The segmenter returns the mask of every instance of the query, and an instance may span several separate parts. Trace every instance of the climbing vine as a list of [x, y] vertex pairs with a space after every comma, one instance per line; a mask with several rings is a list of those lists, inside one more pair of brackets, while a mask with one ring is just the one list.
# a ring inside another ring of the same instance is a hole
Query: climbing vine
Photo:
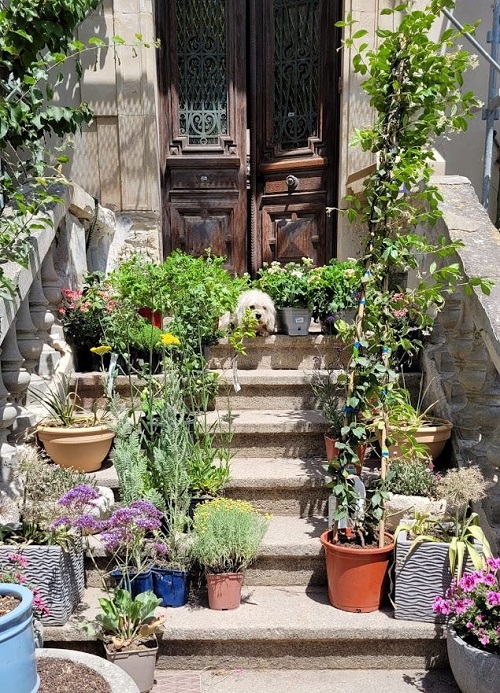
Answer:
[[[372, 51], [364, 41], [367, 30], [355, 30], [352, 15], [337, 24], [353, 34], [344, 40], [345, 48], [358, 47], [352, 63], [354, 71], [366, 79], [361, 84], [376, 114], [373, 127], [356, 131], [353, 144], [376, 155], [377, 166], [365, 180], [362, 195], [347, 197], [348, 208], [344, 212], [349, 220], [367, 228], [363, 276], [355, 325], [339, 322], [339, 330], [345, 343], [352, 345], [352, 354], [344, 383], [346, 390], [345, 422], [338, 460], [331, 463], [332, 485], [338, 504], [337, 519], [352, 515], [353, 504], [348, 479], [352, 463], [357, 461], [357, 446], [372, 435], [378, 440], [381, 451], [381, 475], [384, 480], [389, 460], [388, 416], [391, 396], [397, 389], [396, 353], [415, 353], [421, 345], [421, 336], [429, 333], [435, 313], [443, 307], [447, 295], [461, 285], [470, 293], [475, 286], [488, 293], [490, 284], [479, 278], [463, 280], [459, 264], [448, 259], [460, 245], [441, 238], [434, 244], [416, 230], [434, 224], [441, 215], [438, 205], [441, 199], [438, 189], [431, 182], [433, 153], [431, 147], [437, 136], [466, 129], [477, 101], [471, 92], [462, 92], [463, 74], [473, 61], [467, 52], [455, 46], [463, 32], [448, 28], [435, 42], [428, 35], [443, 9], [454, 7], [454, 0], [432, 0], [423, 10], [416, 10], [412, 1], [382, 11], [383, 15], [403, 14], [396, 30], [378, 28], [379, 47]], [[383, 491], [372, 496], [371, 521], [383, 519]], [[410, 270], [417, 274], [417, 286], [410, 290], [398, 285], [398, 277]], [[412, 320], [402, 324], [401, 315], [411, 312]], [[379, 540], [383, 543], [383, 524], [379, 524]], [[427, 259], [428, 269], [422, 270], [422, 257]], [[359, 520], [368, 525], [368, 511]], [[473, 31], [475, 27], [467, 26], [463, 31]]]

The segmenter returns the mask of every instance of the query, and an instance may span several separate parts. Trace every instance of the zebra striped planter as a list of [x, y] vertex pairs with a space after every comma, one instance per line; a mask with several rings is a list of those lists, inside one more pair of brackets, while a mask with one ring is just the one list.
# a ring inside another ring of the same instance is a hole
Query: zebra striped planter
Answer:
[[23, 546], [11, 545], [0, 545], [0, 561], [5, 562], [8, 554], [15, 553], [21, 554], [27, 559], [28, 563], [24, 573], [29, 586], [38, 589], [49, 611], [49, 615], [41, 619], [44, 625], [63, 626], [83, 597], [84, 587], [84, 562], [82, 541], [78, 540], [67, 552], [59, 545], [27, 545]]
[[[432, 608], [435, 596], [444, 596], [445, 591], [449, 588], [452, 580], [448, 558], [449, 544], [442, 542], [422, 542], [408, 555], [413, 542], [407, 538], [407, 531], [400, 531], [396, 540], [395, 557], [394, 596], [394, 615], [396, 619], [400, 619], [438, 623], [446, 622], [446, 616], [434, 613]], [[474, 568], [469, 558], [465, 567], [465, 571], [472, 572]], [[477, 545], [477, 550], [481, 552], [481, 546]]]

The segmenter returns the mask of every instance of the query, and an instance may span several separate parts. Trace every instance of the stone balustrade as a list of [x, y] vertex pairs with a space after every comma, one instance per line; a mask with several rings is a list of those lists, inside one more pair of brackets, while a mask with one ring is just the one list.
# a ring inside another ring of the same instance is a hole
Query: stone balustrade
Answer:
[[116, 226], [114, 213], [102, 207], [89, 195], [76, 185], [61, 185], [57, 192], [64, 202], [52, 205], [47, 214], [51, 222], [45, 228], [34, 231], [32, 237], [32, 248], [29, 268], [24, 268], [14, 263], [4, 265], [6, 274], [16, 285], [16, 294], [11, 300], [0, 300], [0, 511], [12, 488], [12, 467], [15, 463], [16, 450], [22, 443], [24, 433], [35, 421], [34, 415], [26, 406], [29, 388], [46, 389], [55, 374], [71, 368], [72, 354], [64, 340], [62, 327], [58, 321], [57, 309], [61, 299], [61, 289], [67, 288], [76, 289], [81, 288], [84, 275], [89, 271], [105, 269]]
[[459, 241], [464, 244], [449, 261], [458, 262], [464, 277], [483, 277], [494, 281], [494, 286], [489, 297], [476, 289], [469, 297], [461, 287], [447, 299], [445, 308], [438, 316], [430, 344], [424, 352], [422, 365], [428, 387], [427, 398], [429, 402], [438, 401], [435, 412], [454, 422], [453, 449], [458, 466], [477, 464], [490, 484], [488, 496], [478, 509], [482, 515], [483, 525], [496, 548], [500, 541], [500, 249], [500, 232], [491, 224], [468, 179], [456, 176], [437, 177], [433, 179], [443, 197], [441, 207], [444, 218], [432, 229], [426, 231], [427, 238], [434, 239], [443, 235], [453, 241]]

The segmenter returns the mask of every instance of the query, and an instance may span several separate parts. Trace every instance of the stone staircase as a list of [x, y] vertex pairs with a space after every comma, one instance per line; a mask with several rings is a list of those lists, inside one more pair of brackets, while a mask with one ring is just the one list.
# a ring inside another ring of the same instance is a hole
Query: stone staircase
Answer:
[[[222, 425], [233, 432], [232, 478], [226, 490], [228, 496], [248, 500], [260, 509], [274, 515], [256, 562], [246, 572], [242, 604], [238, 610], [226, 612], [209, 611], [203, 596], [181, 608], [168, 610], [166, 630], [160, 650], [159, 668], [184, 669], [261, 668], [320, 669], [385, 668], [392, 669], [425, 668], [445, 665], [446, 659], [442, 628], [431, 624], [393, 620], [391, 608], [369, 614], [351, 614], [334, 609], [328, 602], [324, 559], [318, 537], [327, 527], [325, 515], [327, 494], [323, 484], [324, 445], [322, 436], [326, 426], [321, 414], [315, 409], [308, 382], [313, 367], [325, 368], [333, 338], [314, 333], [307, 336], [291, 337], [280, 335], [252, 340], [247, 346], [247, 356], [238, 356], [237, 373], [233, 370], [232, 354], [226, 344], [211, 348], [209, 366], [218, 370], [227, 386], [222, 388], [215, 411], [207, 414], [212, 422], [222, 413]], [[84, 608], [63, 627], [46, 628], [48, 644], [92, 650], [98, 646], [94, 641], [75, 626], [81, 618], [93, 618], [99, 593], [95, 577], [89, 569]], [[118, 489], [113, 467], [109, 465], [96, 474], [100, 483]], [[242, 388], [234, 392], [235, 376]]]

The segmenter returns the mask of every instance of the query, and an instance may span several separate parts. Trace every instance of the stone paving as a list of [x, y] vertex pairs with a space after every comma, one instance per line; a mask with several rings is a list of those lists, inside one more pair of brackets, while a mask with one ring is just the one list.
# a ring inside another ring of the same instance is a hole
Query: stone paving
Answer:
[[151, 693], [233, 693], [237, 691], [241, 693], [358, 693], [361, 689], [365, 693], [442, 693], [460, 693], [448, 668], [428, 671], [417, 670], [285, 670], [222, 669], [196, 672], [178, 671], [158, 671], [155, 685]]

